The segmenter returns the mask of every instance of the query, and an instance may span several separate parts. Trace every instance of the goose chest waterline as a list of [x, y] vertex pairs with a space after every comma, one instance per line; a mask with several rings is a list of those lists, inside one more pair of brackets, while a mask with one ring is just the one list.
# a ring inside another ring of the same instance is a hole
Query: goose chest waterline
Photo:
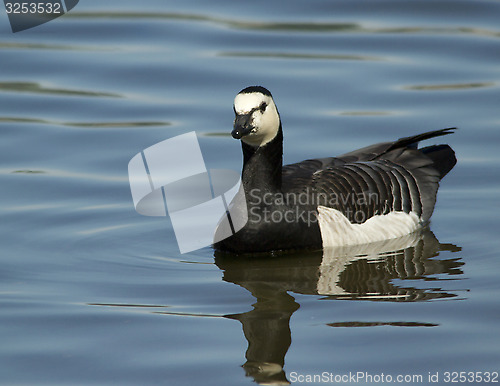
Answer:
[[[233, 216], [239, 214], [249, 217], [245, 226], [231, 236], [214, 243], [214, 249], [240, 254], [297, 249], [318, 249], [324, 247], [362, 244], [400, 237], [415, 231], [428, 223], [434, 208], [439, 182], [456, 164], [455, 152], [446, 144], [417, 148], [420, 141], [453, 133], [454, 128], [431, 131], [390, 142], [379, 143], [336, 157], [312, 159], [289, 165], [282, 166], [283, 144], [283, 132], [280, 117], [271, 93], [262, 86], [250, 86], [239, 92], [234, 101], [235, 120], [232, 136], [241, 140], [243, 155], [242, 188], [231, 204]], [[224, 218], [217, 229], [215, 240], [223, 226]]]

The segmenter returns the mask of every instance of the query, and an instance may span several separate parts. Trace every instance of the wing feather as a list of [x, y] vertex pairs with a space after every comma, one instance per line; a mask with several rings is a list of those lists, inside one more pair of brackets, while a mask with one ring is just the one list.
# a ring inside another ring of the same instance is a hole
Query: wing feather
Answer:
[[[392, 211], [415, 212], [424, 222], [429, 219], [434, 208], [439, 181], [456, 162], [453, 151], [446, 145], [424, 148], [423, 152], [416, 148], [419, 141], [452, 133], [454, 129], [443, 129], [400, 139], [396, 141], [372, 145], [343, 155], [337, 158], [333, 157], [307, 160], [299, 163], [284, 166], [282, 174], [282, 189], [288, 192], [300, 192], [318, 196], [309, 198], [312, 202], [341, 211], [353, 223], [360, 223], [377, 214], [386, 214]], [[437, 159], [446, 161], [447, 165], [444, 169], [433, 165]], [[357, 216], [361, 211], [364, 216]], [[369, 197], [378, 199], [366, 199]]]

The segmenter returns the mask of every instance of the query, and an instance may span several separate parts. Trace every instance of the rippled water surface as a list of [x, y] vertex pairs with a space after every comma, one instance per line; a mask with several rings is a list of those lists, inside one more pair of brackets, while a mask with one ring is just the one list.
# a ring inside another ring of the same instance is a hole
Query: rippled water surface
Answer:
[[[67, 384], [204, 385], [299, 382], [309, 375], [365, 372], [371, 375], [423, 375], [420, 384], [429, 384], [429, 372], [443, 382], [447, 371], [500, 372], [500, 304], [498, 223], [500, 187], [500, 1], [297, 1], [236, 2], [228, 1], [81, 1], [69, 14], [41, 26], [13, 35], [4, 12], [0, 18], [0, 331], [0, 383], [7, 385]], [[434, 129], [458, 126], [456, 134], [443, 138], [457, 151], [458, 165], [442, 182], [430, 230], [385, 244], [261, 259], [233, 259], [215, 255], [211, 247], [180, 255], [169, 219], [139, 216], [133, 208], [126, 165], [141, 150], [165, 139], [196, 129], [207, 167], [241, 170], [241, 146], [229, 136], [233, 119], [232, 100], [240, 88], [259, 83], [272, 90], [284, 124], [286, 163], [344, 153], [358, 147]]]

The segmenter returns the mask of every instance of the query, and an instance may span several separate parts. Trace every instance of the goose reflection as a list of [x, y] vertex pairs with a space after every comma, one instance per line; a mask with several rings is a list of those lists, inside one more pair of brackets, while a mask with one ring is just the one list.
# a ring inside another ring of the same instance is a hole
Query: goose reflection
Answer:
[[[427, 229], [401, 238], [372, 244], [349, 247], [331, 248], [322, 251], [274, 256], [246, 257], [216, 254], [215, 264], [223, 271], [223, 280], [239, 285], [249, 291], [256, 299], [252, 311], [225, 316], [241, 322], [248, 345], [246, 353], [246, 362], [243, 366], [247, 376], [251, 376], [259, 384], [289, 384], [284, 371], [285, 356], [291, 343], [290, 318], [300, 306], [289, 293], [321, 295], [325, 299], [341, 299], [404, 302], [424, 301], [456, 297], [458, 295], [436, 287], [436, 280], [459, 279], [463, 272], [460, 267], [464, 264], [457, 258], [436, 259], [441, 251], [458, 252], [460, 248], [450, 244], [440, 244], [431, 231]], [[430, 327], [435, 324], [414, 322], [350, 322], [327, 324], [333, 327], [361, 327], [383, 325]], [[422, 285], [418, 288], [404, 285], [404, 280], [421, 280], [425, 283], [432, 282], [433, 286]], [[393, 283], [398, 278], [398, 284]]]

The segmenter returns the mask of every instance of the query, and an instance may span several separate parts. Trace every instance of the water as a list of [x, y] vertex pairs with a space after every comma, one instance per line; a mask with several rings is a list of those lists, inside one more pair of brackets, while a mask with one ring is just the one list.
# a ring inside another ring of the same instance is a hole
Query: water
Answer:
[[[255, 3], [220, 1], [147, 2], [87, 0], [59, 20], [12, 35], [5, 13], [0, 19], [0, 284], [0, 383], [8, 385], [107, 384], [245, 385], [253, 383], [308, 381], [308, 375], [366, 372], [370, 375], [422, 375], [412, 383], [429, 384], [430, 374], [444, 383], [447, 371], [500, 371], [498, 217], [499, 212], [500, 70], [499, 1], [301, 1]], [[196, 129], [208, 168], [241, 169], [240, 145], [229, 136], [233, 117], [231, 101], [240, 88], [259, 83], [273, 91], [285, 129], [285, 163], [338, 154], [369, 144], [439, 128], [459, 126], [457, 133], [444, 139], [455, 148], [459, 162], [442, 183], [430, 231], [400, 241], [399, 245], [378, 245], [367, 249], [291, 255], [273, 259], [235, 260], [215, 256], [211, 247], [180, 255], [169, 219], [139, 216], [134, 210], [128, 184], [127, 163], [137, 152], [167, 138]], [[377, 379], [359, 379], [361, 384], [373, 384]]]

